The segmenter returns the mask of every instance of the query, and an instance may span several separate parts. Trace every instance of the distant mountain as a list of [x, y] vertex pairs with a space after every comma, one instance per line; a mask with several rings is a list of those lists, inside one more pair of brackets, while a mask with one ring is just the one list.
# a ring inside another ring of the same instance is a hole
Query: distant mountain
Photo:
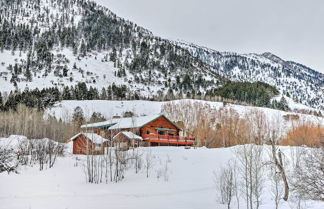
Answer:
[[279, 88], [281, 94], [291, 98], [296, 102], [322, 109], [324, 108], [324, 74], [323, 74], [296, 62], [286, 61], [275, 55], [269, 52], [261, 54], [241, 54], [225, 52], [221, 52], [189, 43], [175, 42], [178, 44], [187, 49], [191, 54], [212, 67], [215, 72], [230, 80], [237, 81], [247, 81], [252, 82], [261, 81]]
[[80, 82], [84, 83], [99, 90], [111, 88], [112, 85], [125, 87], [128, 93], [143, 96], [149, 98], [153, 96], [160, 97], [166, 96], [170, 99], [179, 97], [212, 96], [212, 90], [223, 85], [229, 80], [238, 81], [262, 81], [277, 87], [283, 95], [287, 95], [300, 103], [317, 108], [323, 108], [323, 93], [324, 75], [300, 64], [283, 60], [270, 53], [241, 55], [233, 53], [224, 53], [191, 44], [171, 41], [154, 36], [151, 32], [131, 22], [117, 16], [108, 9], [88, 0], [0, 0], [0, 91], [9, 93], [9, 91], [50, 87], [57, 87], [62, 89], [67, 86], [74, 86]]

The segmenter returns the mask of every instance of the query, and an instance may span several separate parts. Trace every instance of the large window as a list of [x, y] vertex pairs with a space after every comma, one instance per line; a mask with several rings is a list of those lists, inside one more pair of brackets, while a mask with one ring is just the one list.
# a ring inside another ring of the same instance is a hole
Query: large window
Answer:
[[160, 135], [165, 135], [165, 131], [159, 130], [158, 133]]

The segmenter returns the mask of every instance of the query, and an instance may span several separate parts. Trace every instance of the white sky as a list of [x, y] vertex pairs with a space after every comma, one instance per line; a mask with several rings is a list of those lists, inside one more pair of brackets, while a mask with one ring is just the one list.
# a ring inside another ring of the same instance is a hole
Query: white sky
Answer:
[[324, 0], [94, 0], [107, 7], [119, 16], [132, 21], [139, 25], [152, 31], [155, 35], [174, 40], [183, 40], [191, 42], [217, 50], [222, 51], [230, 51], [242, 53], [251, 53], [249, 52], [261, 53], [269, 51], [279, 56], [284, 59], [298, 62], [324, 73]]

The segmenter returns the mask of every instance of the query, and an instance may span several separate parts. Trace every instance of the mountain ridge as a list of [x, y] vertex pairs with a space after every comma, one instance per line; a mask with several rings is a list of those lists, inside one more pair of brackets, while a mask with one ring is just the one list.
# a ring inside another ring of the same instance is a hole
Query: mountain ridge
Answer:
[[205, 47], [200, 47], [196, 45], [173, 41], [154, 36], [152, 32], [132, 22], [119, 17], [107, 8], [87, 0], [41, 0], [21, 1], [1, 1], [0, 18], [0, 38], [1, 58], [0, 73], [1, 91], [8, 91], [50, 87], [55, 86], [62, 89], [66, 86], [72, 86], [84, 81], [87, 85], [100, 89], [113, 84], [118, 85], [125, 85], [129, 90], [143, 96], [156, 95], [167, 95], [171, 98], [176, 95], [183, 97], [198, 95], [205, 95], [212, 90], [221, 86], [228, 81], [261, 81], [278, 87], [282, 95], [287, 95], [297, 102], [323, 110], [323, 93], [324, 75], [301, 64], [280, 59], [280, 63], [271, 54], [242, 54], [227, 52], [221, 52]]

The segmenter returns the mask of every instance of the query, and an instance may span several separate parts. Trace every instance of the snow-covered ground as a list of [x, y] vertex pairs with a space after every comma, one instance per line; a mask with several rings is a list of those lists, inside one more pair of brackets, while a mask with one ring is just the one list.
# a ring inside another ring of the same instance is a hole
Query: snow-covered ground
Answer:
[[[141, 208], [164, 209], [172, 208], [183, 209], [205, 209], [226, 208], [226, 206], [219, 203], [218, 197], [219, 193], [215, 186], [214, 173], [219, 173], [221, 169], [227, 162], [227, 161], [235, 156], [234, 151], [239, 147], [211, 149], [204, 148], [190, 149], [185, 149], [182, 147], [154, 147], [152, 148], [140, 148], [140, 152], [144, 155], [151, 150], [154, 160], [153, 168], [151, 169], [149, 178], [147, 178], [144, 169], [136, 175], [134, 169], [128, 170], [125, 175], [125, 179], [118, 183], [112, 183], [90, 184], [86, 182], [82, 161], [85, 156], [77, 156], [70, 155], [59, 158], [53, 168], [42, 171], [38, 171], [38, 166], [30, 167], [20, 167], [20, 174], [14, 174], [0, 173], [0, 209], [60, 209], [78, 209], [89, 208], [93, 209], [104, 208]], [[262, 202], [260, 209], [270, 209], [274, 208], [274, 202], [272, 198], [269, 185], [265, 183], [265, 187], [263, 191]], [[324, 202], [308, 201], [302, 201], [303, 208], [316, 209], [324, 208]], [[296, 208], [296, 204], [292, 200], [289, 202], [281, 202], [280, 208], [287, 209]], [[166, 164], [168, 168], [166, 174], [158, 179], [157, 174], [159, 170], [164, 169]], [[290, 147], [281, 147], [282, 151], [289, 156]], [[77, 166], [75, 166], [76, 161], [76, 157], [80, 159]], [[244, 200], [242, 198], [241, 205], [243, 209]], [[267, 151], [265, 150], [263, 155], [267, 156]], [[264, 179], [268, 179], [267, 174]], [[234, 203], [233, 208], [237, 208]]]

